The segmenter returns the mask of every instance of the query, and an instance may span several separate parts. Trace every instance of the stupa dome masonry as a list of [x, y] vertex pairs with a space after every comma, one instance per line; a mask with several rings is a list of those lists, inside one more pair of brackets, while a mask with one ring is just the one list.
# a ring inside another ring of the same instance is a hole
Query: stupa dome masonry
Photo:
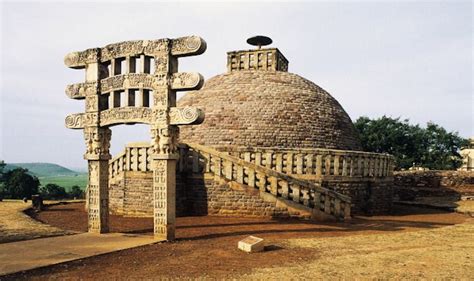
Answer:
[[266, 48], [249, 50], [233, 51], [227, 53], [227, 72], [213, 77], [206, 81], [202, 89], [188, 93], [178, 101], [179, 106], [192, 106], [200, 108], [205, 112], [206, 117], [204, 122], [197, 126], [181, 128], [180, 135], [181, 141], [216, 147], [260, 147], [283, 148], [320, 148], [350, 150], [362, 150], [357, 133], [350, 118], [339, 103], [326, 91], [314, 83], [296, 74], [288, 73], [289, 62], [277, 48]]

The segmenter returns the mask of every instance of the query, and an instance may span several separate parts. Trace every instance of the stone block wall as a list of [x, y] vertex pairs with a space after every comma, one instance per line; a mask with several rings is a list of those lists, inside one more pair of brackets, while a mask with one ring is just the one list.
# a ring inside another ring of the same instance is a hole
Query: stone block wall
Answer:
[[186, 191], [188, 206], [190, 206], [189, 215], [228, 215], [257, 217], [268, 216], [279, 217], [288, 216], [287, 208], [277, 208], [275, 203], [265, 202], [259, 195], [259, 191], [239, 184], [234, 182], [229, 182], [219, 178], [216, 179], [212, 174], [206, 174], [203, 176], [196, 176], [188, 178], [186, 182]]
[[153, 209], [153, 176], [152, 172], [124, 171], [124, 190], [123, 209], [126, 215], [134, 216], [138, 217], [143, 216], [148, 216]]
[[415, 200], [418, 197], [453, 197], [465, 195], [471, 196], [474, 195], [474, 172], [458, 171], [402, 171], [394, 173], [394, 192], [395, 196], [398, 200], [407, 201]]
[[391, 211], [393, 204], [393, 178], [385, 178], [383, 179], [374, 179], [365, 181], [335, 180], [324, 182], [323, 186], [324, 186], [335, 191], [351, 197], [352, 201], [352, 214], [364, 214], [371, 215], [387, 213]]
[[109, 211], [111, 214], [115, 214], [119, 215], [123, 214], [124, 210], [123, 211], [124, 201], [124, 188], [125, 184], [124, 179], [124, 173], [120, 173], [120, 174], [113, 178], [109, 183]]
[[[219, 179], [216, 180], [213, 175], [209, 174], [184, 178], [179, 173], [177, 176], [176, 196], [177, 200], [176, 204], [177, 216], [194, 215], [215, 215], [260, 217], [265, 216], [270, 216], [283, 217], [288, 216], [287, 208], [277, 207], [275, 203], [267, 202], [260, 198], [258, 190], [247, 188], [238, 184]], [[115, 214], [137, 217], [149, 217], [153, 216], [152, 208], [153, 208], [152, 184], [153, 176], [151, 172], [124, 171], [123, 177], [118, 177], [111, 182], [109, 194], [110, 198], [110, 213]]]

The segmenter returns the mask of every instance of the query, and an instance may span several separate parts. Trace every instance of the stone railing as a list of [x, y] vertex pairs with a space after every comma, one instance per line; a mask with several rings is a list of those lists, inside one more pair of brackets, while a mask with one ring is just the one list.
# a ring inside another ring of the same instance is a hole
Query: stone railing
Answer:
[[[301, 180], [285, 174], [230, 155], [225, 152], [221, 152], [205, 146], [180, 144], [179, 148], [180, 158], [177, 164], [177, 172], [202, 173], [213, 173], [217, 176], [256, 188], [265, 193], [271, 194], [277, 198], [289, 200], [309, 208], [317, 210], [339, 219], [350, 218], [351, 210], [351, 198], [322, 187], [318, 183]], [[124, 171], [151, 171], [150, 163], [151, 147], [149, 143], [132, 143], [127, 145], [124, 151], [109, 161], [109, 174], [112, 179]]]
[[228, 52], [228, 60], [227, 64], [228, 72], [244, 70], [264, 70], [283, 71], [288, 72], [288, 61], [278, 49], [274, 48], [263, 48], [265, 49], [245, 50], [230, 52]]
[[343, 195], [322, 187], [318, 184], [307, 181], [297, 179], [293, 177], [266, 167], [258, 165], [230, 155], [224, 152], [220, 152], [209, 147], [193, 144], [180, 147], [180, 161], [178, 165], [179, 171], [183, 171], [195, 173], [207, 173], [211, 172], [220, 177], [256, 188], [262, 192], [271, 194], [276, 197], [295, 202], [309, 208], [317, 210], [339, 219], [350, 218], [351, 206], [351, 199], [347, 196]]
[[115, 178], [119, 174], [124, 171], [152, 171], [151, 166], [151, 158], [150, 160], [151, 152], [151, 144], [144, 142], [139, 142], [135, 143], [130, 143], [126, 146], [124, 151], [119, 154], [109, 161], [109, 175], [111, 179]]
[[393, 176], [393, 166], [394, 160], [392, 155], [384, 154], [340, 150], [318, 149], [296, 149], [291, 151], [266, 148], [251, 149], [245, 148], [234, 149], [228, 153], [231, 155], [252, 163], [289, 175], [293, 175], [299, 178], [310, 179], [324, 179], [341, 177], [348, 178], [372, 178]]

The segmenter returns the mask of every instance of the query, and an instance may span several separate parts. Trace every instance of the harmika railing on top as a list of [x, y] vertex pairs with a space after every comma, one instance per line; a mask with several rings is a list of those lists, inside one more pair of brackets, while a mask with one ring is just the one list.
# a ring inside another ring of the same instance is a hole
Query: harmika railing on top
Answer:
[[265, 148], [251, 149], [243, 148], [237, 149], [233, 148], [229, 153], [234, 156], [257, 165], [266, 167], [270, 169], [290, 175], [301, 175], [314, 176], [315, 178], [339, 176], [346, 177], [385, 177], [393, 175], [393, 166], [394, 160], [393, 156], [386, 154], [326, 149], [296, 149], [291, 151]]
[[313, 208], [339, 219], [350, 218], [351, 206], [351, 198], [338, 193], [311, 182], [297, 179], [293, 177], [271, 169], [261, 166], [213, 149], [209, 147], [189, 143], [187, 147], [180, 146], [180, 156], [179, 171], [192, 171], [193, 173], [212, 172], [217, 176], [221, 176], [227, 179], [256, 188], [263, 192], [269, 193], [275, 196], [275, 197], [293, 201], [306, 207]]

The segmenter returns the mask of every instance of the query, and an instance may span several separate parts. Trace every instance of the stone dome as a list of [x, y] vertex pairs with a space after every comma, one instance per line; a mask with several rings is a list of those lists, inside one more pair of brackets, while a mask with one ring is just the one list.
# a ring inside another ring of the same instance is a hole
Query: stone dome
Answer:
[[[361, 150], [359, 138], [350, 118], [339, 103], [327, 92], [312, 82], [295, 74], [284, 71], [251, 69], [251, 61], [244, 67], [234, 70], [228, 65], [230, 72], [215, 76], [206, 81], [201, 90], [189, 92], [178, 101], [178, 106], [194, 106], [202, 109], [205, 114], [205, 120], [201, 125], [191, 126], [181, 126], [180, 131], [180, 142], [195, 143], [216, 147], [227, 147], [231, 146], [244, 147], [305, 148], [321, 148], [351, 150]], [[275, 58], [280, 54], [277, 49]], [[229, 58], [229, 65], [233, 61]], [[288, 65], [286, 61], [286, 70]]]

